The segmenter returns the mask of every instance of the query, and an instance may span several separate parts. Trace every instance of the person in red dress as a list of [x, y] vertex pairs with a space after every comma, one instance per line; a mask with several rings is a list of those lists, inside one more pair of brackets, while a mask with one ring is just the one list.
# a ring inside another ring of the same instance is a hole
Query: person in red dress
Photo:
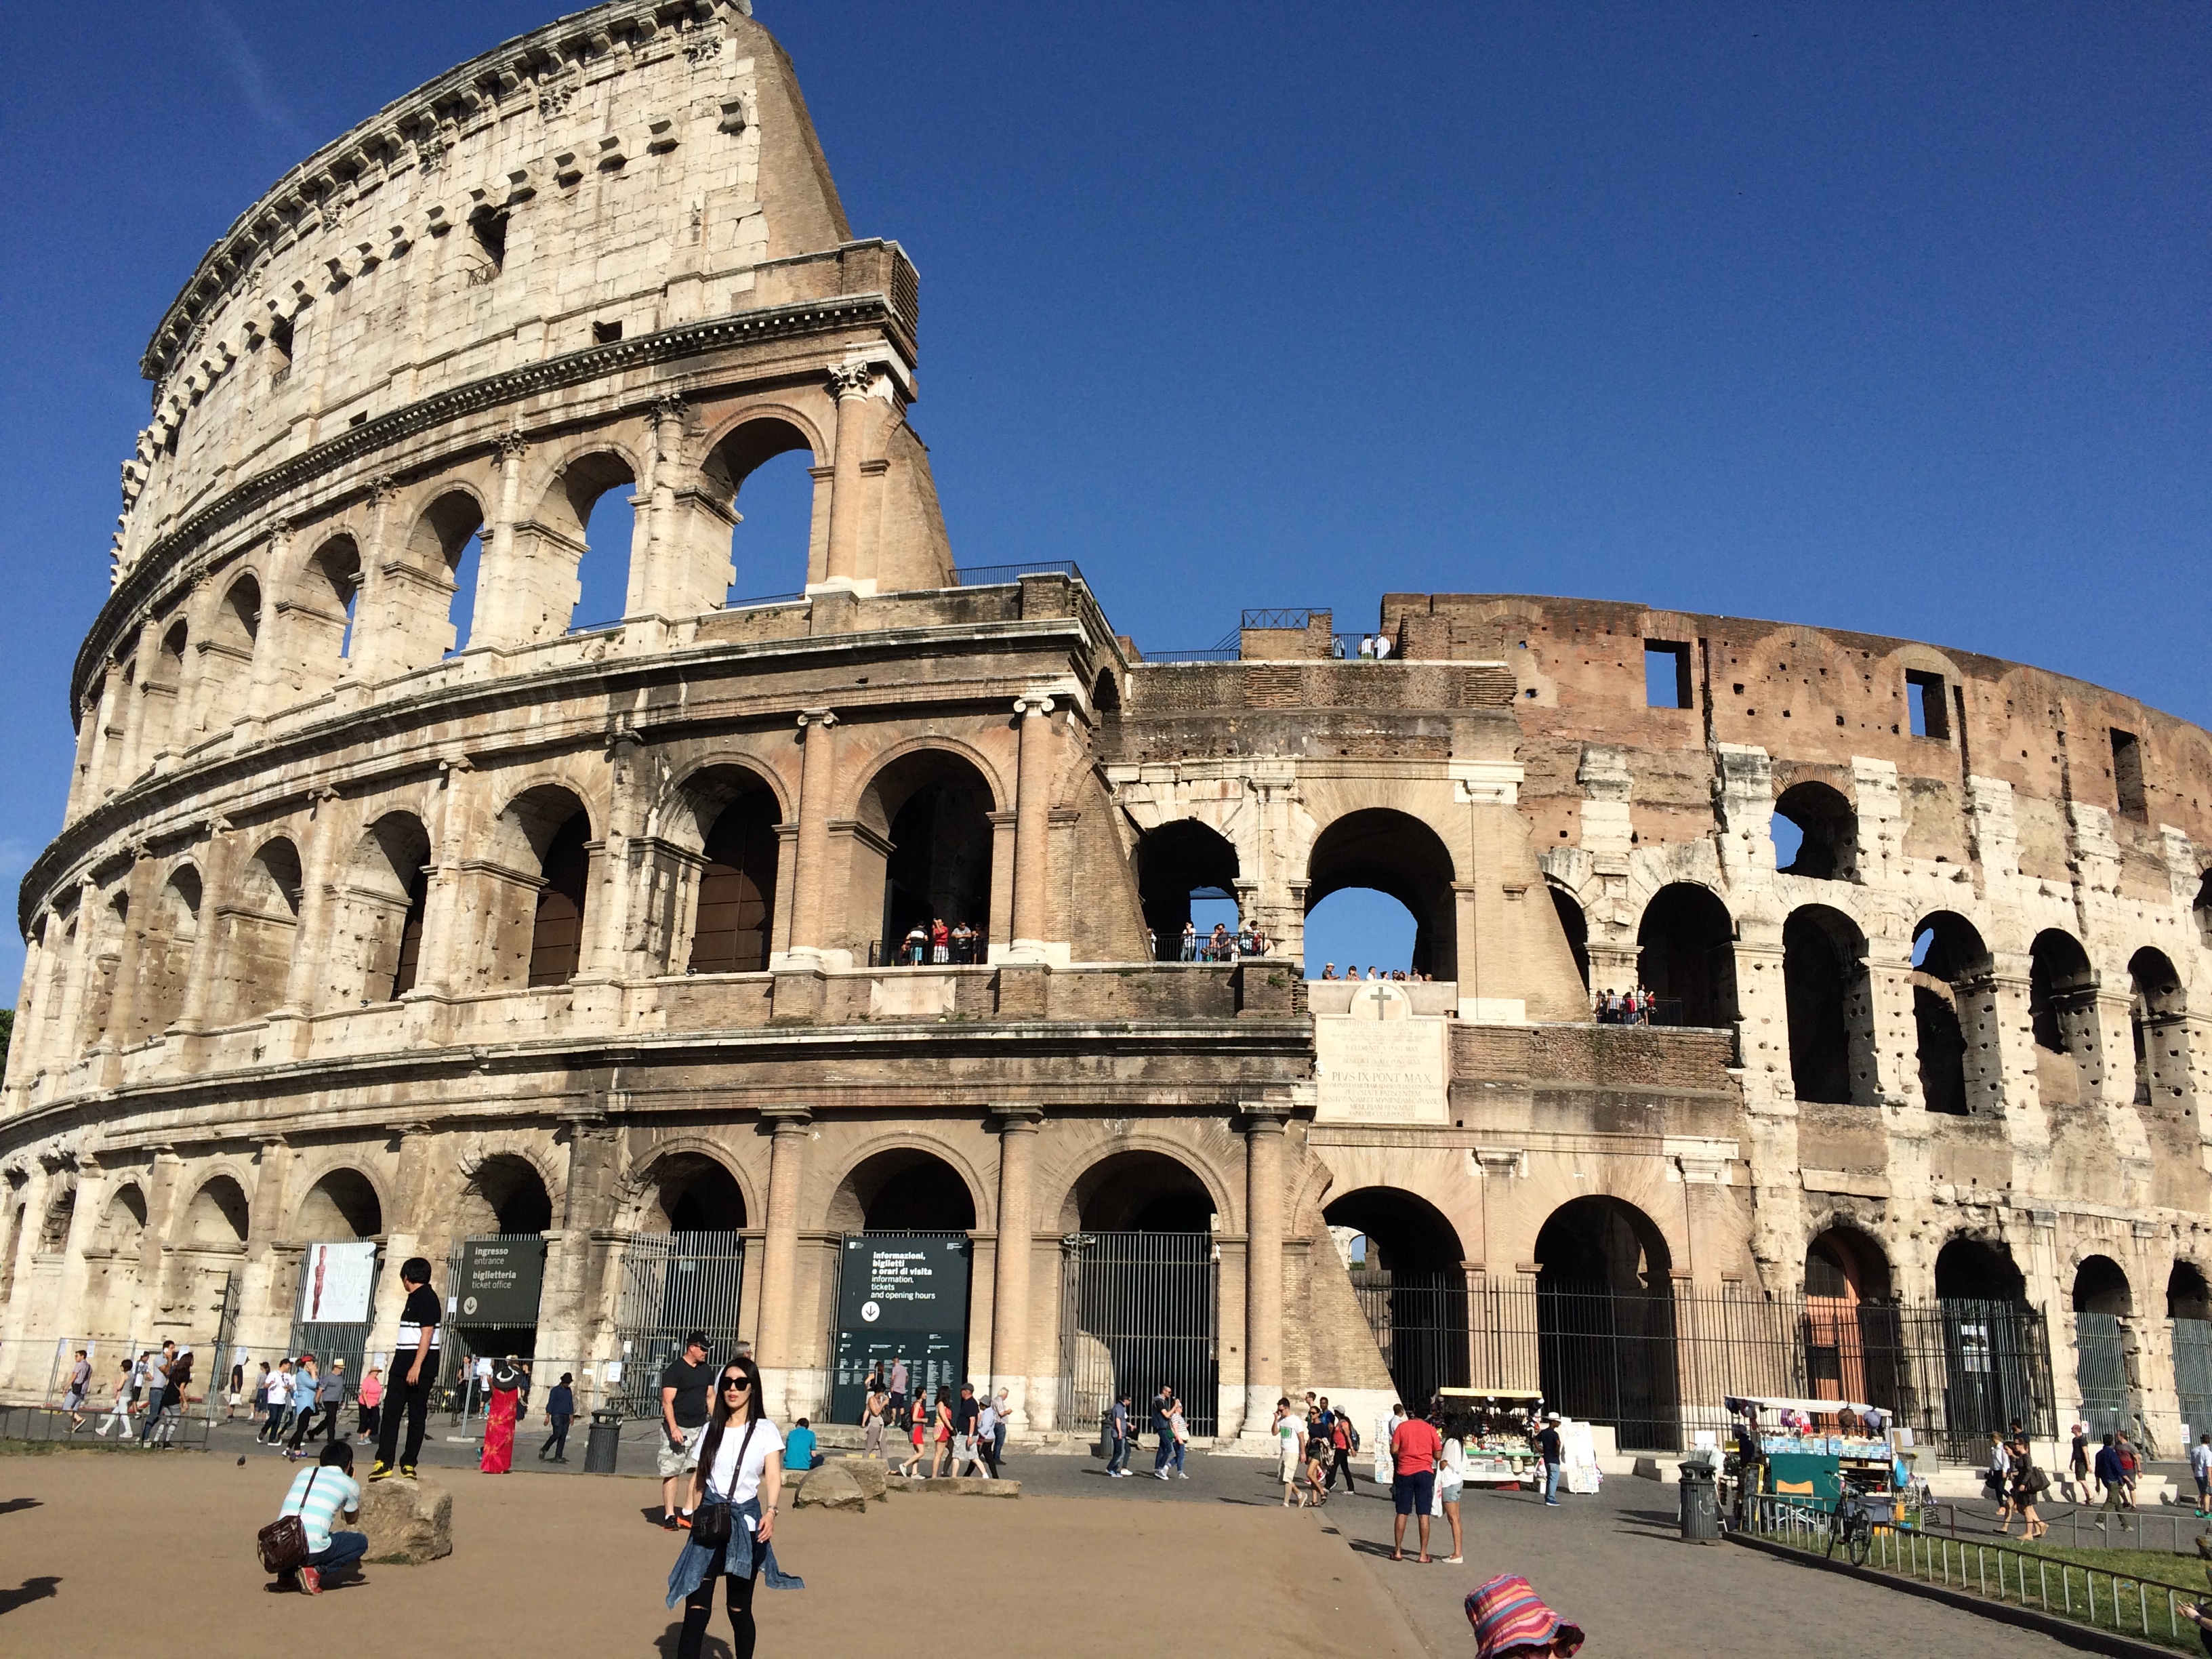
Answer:
[[491, 1398], [480, 1466], [481, 1472], [501, 1474], [510, 1472], [522, 1377], [512, 1355], [496, 1364], [491, 1376]]

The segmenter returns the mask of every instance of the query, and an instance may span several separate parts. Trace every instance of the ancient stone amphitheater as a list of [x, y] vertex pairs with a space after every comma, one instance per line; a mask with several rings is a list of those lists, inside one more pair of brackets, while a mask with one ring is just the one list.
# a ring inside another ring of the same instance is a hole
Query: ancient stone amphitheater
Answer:
[[[958, 568], [915, 426], [919, 281], [897, 242], [854, 237], [785, 53], [731, 0], [617, 0], [505, 44], [413, 93], [299, 164], [222, 234], [153, 333], [153, 417], [126, 465], [112, 585], [67, 688], [79, 740], [65, 823], [20, 892], [29, 952], [0, 1119], [0, 1386], [45, 1395], [63, 1349], [179, 1338], [251, 1357], [389, 1350], [406, 1255], [435, 1260], [456, 1354], [527, 1351], [632, 1408], [684, 1329], [753, 1344], [784, 1410], [848, 1413], [860, 1364], [887, 1353], [1012, 1391], [1025, 1432], [1085, 1430], [1109, 1391], [1177, 1384], [1206, 1436], [1248, 1432], [1286, 1389], [1371, 1403], [1451, 1383], [1536, 1389], [1634, 1445], [1671, 1445], [1734, 1390], [1875, 1399], [1955, 1450], [1995, 1420], [2142, 1422], [2163, 1450], [2212, 1414], [2212, 1188], [2197, 1104], [2212, 1087], [2212, 738], [2126, 697], [2035, 668], [1888, 638], [1609, 603], [1492, 595], [1387, 595], [1387, 660], [1344, 659], [1326, 612], [1249, 612], [1234, 649], [1147, 659], [1066, 563]], [[1323, 984], [1302, 950], [1309, 910], [1340, 889], [1379, 889], [1413, 914], [1415, 981]], [[793, 450], [813, 463], [806, 563], [755, 553], [740, 518], [754, 469]], [[633, 507], [622, 617], [575, 625], [586, 525], [608, 490]], [[1233, 898], [1273, 952], [1231, 963], [1176, 961], [1194, 898]], [[972, 961], [902, 963], [908, 930], [940, 917], [978, 930]], [[1597, 1023], [1591, 994], [1644, 983], [1655, 1024]]]

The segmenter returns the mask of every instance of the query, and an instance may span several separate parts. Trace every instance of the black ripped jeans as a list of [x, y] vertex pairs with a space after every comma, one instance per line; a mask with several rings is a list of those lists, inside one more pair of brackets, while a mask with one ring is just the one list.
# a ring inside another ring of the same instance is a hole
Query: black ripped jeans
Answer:
[[[742, 1579], [724, 1572], [726, 1546], [716, 1550], [708, 1575], [685, 1601], [683, 1626], [676, 1659], [699, 1659], [712, 1613], [715, 1584], [726, 1583], [728, 1609], [732, 1628], [733, 1659], [753, 1659], [756, 1634], [752, 1601], [765, 1551], [756, 1542], [752, 1557], [752, 1576]], [[733, 1524], [742, 1526], [744, 1522], [733, 1516]]]

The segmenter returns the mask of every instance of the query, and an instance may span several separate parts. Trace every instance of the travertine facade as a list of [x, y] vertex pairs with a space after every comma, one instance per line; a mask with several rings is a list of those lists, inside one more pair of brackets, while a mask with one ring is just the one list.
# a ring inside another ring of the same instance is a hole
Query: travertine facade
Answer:
[[[2211, 1179], [2196, 1103], [2212, 1084], [2212, 738], [2120, 696], [2039, 671], [1881, 638], [1613, 605], [1491, 596], [1389, 596], [1389, 662], [1334, 661], [1325, 614], [1255, 618], [1235, 663], [1145, 663], [1066, 568], [954, 573], [914, 403], [917, 277], [896, 243], [852, 238], [785, 56], [727, 0], [619, 0], [503, 46], [406, 98], [295, 168], [210, 252], [149, 348], [155, 416], [126, 469], [114, 588], [76, 663], [77, 763], [65, 825], [21, 889], [29, 954], [0, 1124], [0, 1385], [42, 1385], [56, 1339], [210, 1333], [220, 1285], [235, 1285], [240, 1341], [283, 1343], [307, 1243], [375, 1237], [391, 1261], [494, 1231], [549, 1236], [538, 1353], [611, 1358], [625, 1239], [681, 1227], [746, 1237], [741, 1322], [790, 1407], [822, 1405], [839, 1237], [866, 1226], [959, 1227], [976, 1239], [967, 1370], [1016, 1389], [1036, 1427], [1064, 1408], [1063, 1236], [1167, 1226], [1215, 1237], [1221, 1432], [1293, 1385], [1358, 1395], [1391, 1386], [1328, 1228], [1464, 1284], [1528, 1284], [1564, 1259], [1545, 1224], [1579, 1200], [1624, 1219], [1627, 1279], [1683, 1295], [1799, 1295], [1814, 1239], [1837, 1237], [1854, 1297], [1935, 1295], [1942, 1248], [1963, 1237], [2009, 1254], [2029, 1298], [2063, 1316], [2090, 1259], [2095, 1310], [2126, 1312], [2131, 1384], [2154, 1425], [2176, 1416], [2166, 1299], [2201, 1318]], [[1393, 1012], [1448, 1021], [1432, 1114], [1336, 1110], [1315, 1036], [1352, 997], [1298, 979], [1304, 915], [1345, 886], [1388, 890], [1415, 914], [1425, 971]], [[799, 597], [731, 605], [802, 573], [745, 565], [744, 479], [791, 449], [813, 458], [814, 525]], [[1231, 890], [1279, 942], [1276, 957], [1217, 967], [1152, 961], [1199, 889]], [[624, 617], [572, 629], [591, 507], [614, 488], [635, 504]], [[986, 934], [975, 966], [880, 967], [911, 921], [948, 911]], [[1642, 975], [1674, 1030], [1593, 1025], [1589, 995]], [[1650, 706], [1646, 643], [1674, 651], [1677, 708]], [[2071, 1322], [2052, 1318], [2059, 1408], [2073, 1405]], [[1805, 828], [1796, 866], [1775, 869], [1776, 811]], [[482, 546], [473, 595], [455, 589], [471, 538]]]

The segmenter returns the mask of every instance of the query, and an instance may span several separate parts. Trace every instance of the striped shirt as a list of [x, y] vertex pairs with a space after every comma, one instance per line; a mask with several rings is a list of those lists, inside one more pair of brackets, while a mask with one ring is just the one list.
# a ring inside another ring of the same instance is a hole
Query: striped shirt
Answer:
[[295, 1478], [280, 1511], [280, 1516], [297, 1515], [302, 1519], [311, 1554], [329, 1547], [332, 1527], [340, 1511], [358, 1510], [362, 1491], [355, 1480], [338, 1468], [319, 1465], [301, 1471]]

